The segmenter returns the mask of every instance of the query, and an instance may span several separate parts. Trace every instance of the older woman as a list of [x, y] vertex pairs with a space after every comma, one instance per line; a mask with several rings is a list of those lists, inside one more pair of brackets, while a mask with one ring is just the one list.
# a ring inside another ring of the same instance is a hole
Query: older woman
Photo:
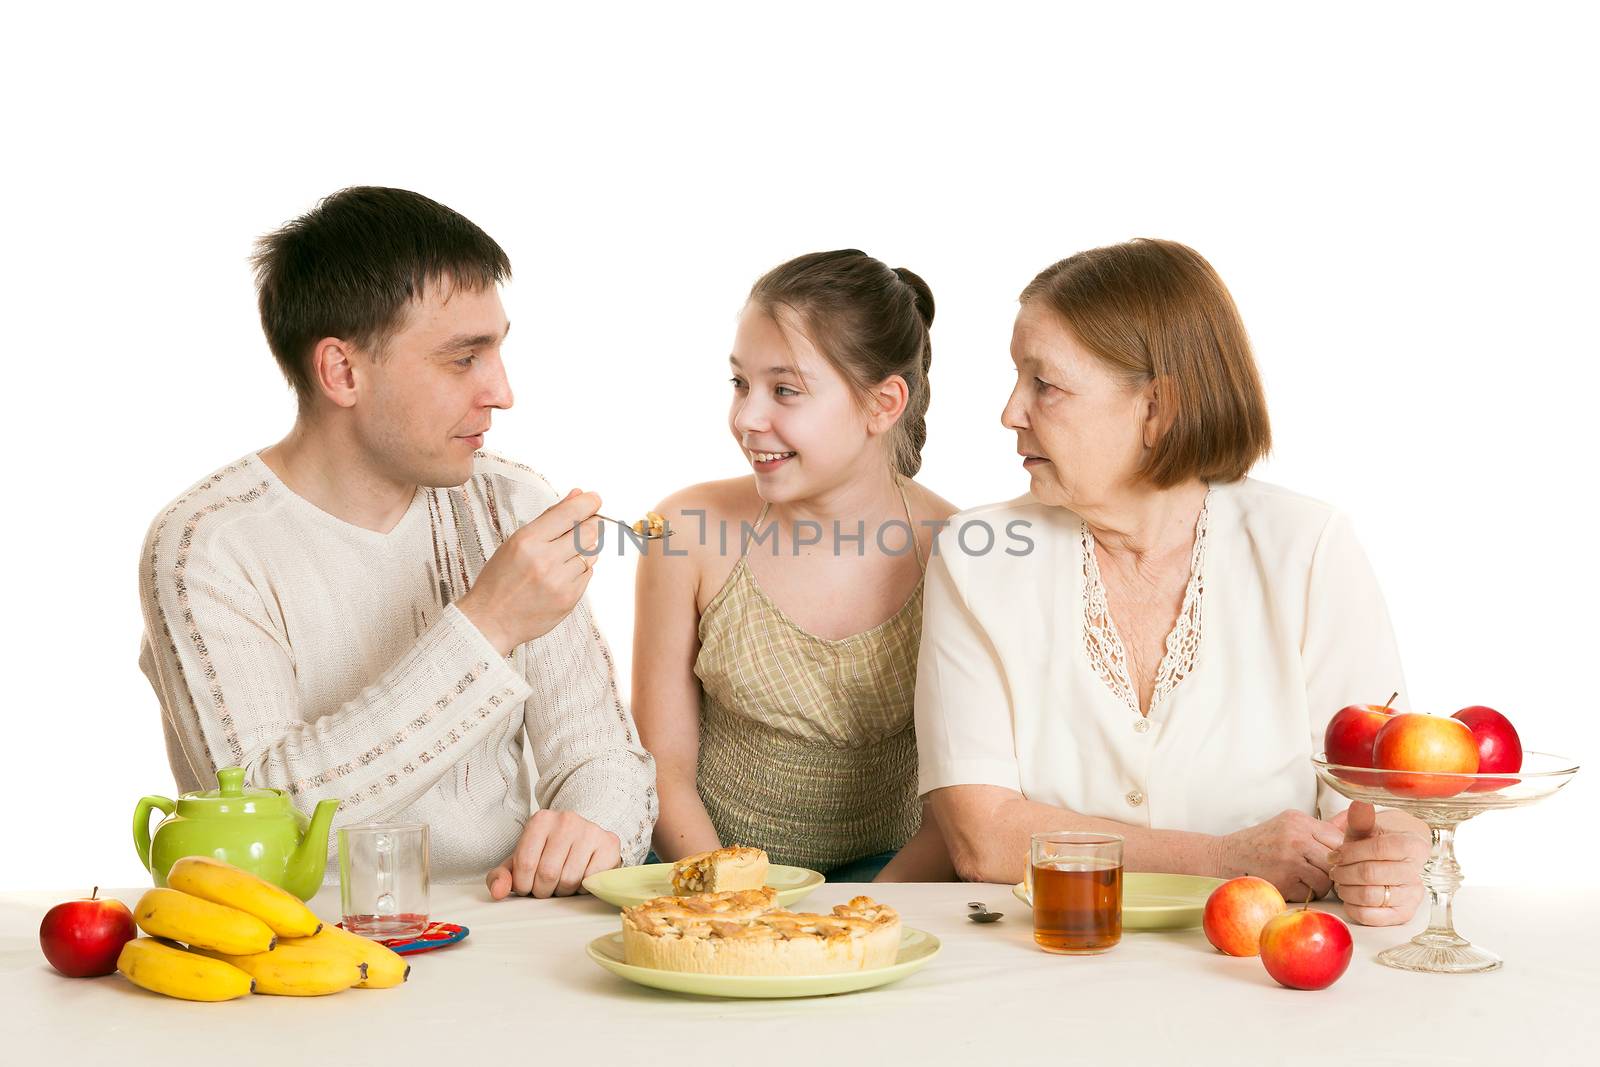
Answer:
[[1080, 253], [1045, 270], [1023, 291], [1011, 347], [1018, 380], [1003, 414], [1032, 482], [1027, 496], [957, 514], [929, 568], [916, 697], [920, 787], [938, 818], [957, 871], [967, 880], [1012, 882], [1021, 876], [1031, 832], [1067, 828], [1122, 834], [1127, 869], [1218, 875], [1259, 874], [1294, 900], [1337, 888], [1353, 920], [1368, 924], [1404, 923], [1423, 899], [1419, 873], [1427, 851], [1421, 824], [1398, 812], [1375, 813], [1318, 786], [1310, 761], [1335, 710], [1404, 692], [1400, 661], [1381, 593], [1346, 518], [1323, 503], [1244, 477], [1271, 441], [1264, 397], [1242, 323], [1226, 287], [1201, 255], [1173, 241], [1142, 240]]

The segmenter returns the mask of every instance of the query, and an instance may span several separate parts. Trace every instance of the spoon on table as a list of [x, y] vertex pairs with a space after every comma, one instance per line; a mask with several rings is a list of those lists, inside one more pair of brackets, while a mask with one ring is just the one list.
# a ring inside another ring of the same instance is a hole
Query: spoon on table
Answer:
[[972, 911], [966, 916], [975, 923], [991, 923], [1003, 918], [1003, 913], [988, 910], [985, 902], [969, 902], [968, 906]]

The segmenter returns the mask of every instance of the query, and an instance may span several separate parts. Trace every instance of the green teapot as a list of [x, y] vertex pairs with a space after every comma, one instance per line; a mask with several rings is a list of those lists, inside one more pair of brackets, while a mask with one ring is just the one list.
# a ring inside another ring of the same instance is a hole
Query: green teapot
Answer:
[[[175, 860], [192, 855], [209, 856], [244, 869], [308, 901], [322, 886], [326, 864], [330, 826], [340, 801], [331, 798], [319, 801], [310, 820], [292, 805], [285, 790], [244, 786], [244, 768], [232, 767], [219, 769], [217, 790], [182, 794], [176, 803], [163, 796], [146, 796], [137, 803], [132, 830], [136, 851], [158, 886], [165, 886], [167, 874]], [[150, 812], [156, 808], [167, 815], [151, 834]]]

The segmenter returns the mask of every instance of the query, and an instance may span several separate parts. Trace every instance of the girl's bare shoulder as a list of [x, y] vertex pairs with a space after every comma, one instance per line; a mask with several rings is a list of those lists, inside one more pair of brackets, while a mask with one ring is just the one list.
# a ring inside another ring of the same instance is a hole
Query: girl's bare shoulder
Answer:
[[741, 477], [693, 484], [669, 495], [655, 509], [667, 522], [677, 528], [693, 531], [702, 520], [706, 523], [753, 521], [761, 509], [762, 501], [756, 490], [754, 476]]
[[914, 517], [920, 522], [924, 520], [942, 522], [959, 510], [957, 506], [917, 481], [908, 481], [906, 485], [907, 489], [907, 500]]
[[959, 508], [927, 487], [909, 480], [906, 484], [906, 498], [915, 526], [922, 560], [929, 559], [933, 543], [942, 527]]
[[692, 561], [703, 583], [719, 586], [739, 554], [730, 547], [736, 545], [744, 524], [752, 524], [762, 509], [763, 501], [756, 490], [754, 476], [704, 482], [686, 487], [668, 496], [655, 509], [665, 521], [668, 531], [667, 549], [675, 556]]

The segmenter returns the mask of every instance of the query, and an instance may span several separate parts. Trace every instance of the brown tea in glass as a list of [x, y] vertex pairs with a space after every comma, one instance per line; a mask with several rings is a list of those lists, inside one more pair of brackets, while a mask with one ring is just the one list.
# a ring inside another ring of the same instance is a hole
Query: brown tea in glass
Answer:
[[1116, 835], [1064, 832], [1033, 835], [1030, 858], [1028, 889], [1034, 913], [1035, 942], [1046, 951], [1065, 954], [1096, 954], [1114, 947], [1120, 940], [1122, 929], [1122, 839]]

